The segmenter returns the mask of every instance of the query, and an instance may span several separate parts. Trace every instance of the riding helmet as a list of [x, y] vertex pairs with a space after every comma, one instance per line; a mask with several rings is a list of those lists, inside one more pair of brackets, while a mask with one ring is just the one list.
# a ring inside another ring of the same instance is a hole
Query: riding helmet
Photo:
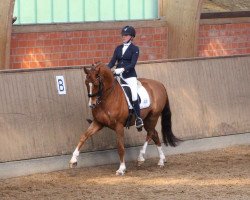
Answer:
[[135, 27], [130, 26], [126, 26], [122, 29], [121, 34], [122, 36], [129, 35], [133, 37], [135, 37], [136, 33], [135, 29], [133, 28]]

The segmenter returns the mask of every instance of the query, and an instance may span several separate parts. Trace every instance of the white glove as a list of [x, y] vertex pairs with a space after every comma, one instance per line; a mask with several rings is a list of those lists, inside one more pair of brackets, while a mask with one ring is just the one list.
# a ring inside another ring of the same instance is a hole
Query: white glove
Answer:
[[120, 74], [124, 72], [125, 71], [124, 68], [118, 68], [114, 70], [115, 74]]

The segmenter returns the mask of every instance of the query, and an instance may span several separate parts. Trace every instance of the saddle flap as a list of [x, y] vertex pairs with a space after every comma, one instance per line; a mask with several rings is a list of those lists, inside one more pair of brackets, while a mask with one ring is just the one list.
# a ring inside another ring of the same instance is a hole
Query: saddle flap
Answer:
[[[138, 81], [138, 97], [140, 108], [141, 109], [146, 108], [150, 106], [150, 99], [148, 93], [144, 87], [141, 83], [141, 82]], [[121, 86], [124, 92], [129, 108], [129, 109], [133, 109], [132, 104], [132, 95], [131, 90], [129, 86], [130, 85], [125, 84], [121, 84]]]

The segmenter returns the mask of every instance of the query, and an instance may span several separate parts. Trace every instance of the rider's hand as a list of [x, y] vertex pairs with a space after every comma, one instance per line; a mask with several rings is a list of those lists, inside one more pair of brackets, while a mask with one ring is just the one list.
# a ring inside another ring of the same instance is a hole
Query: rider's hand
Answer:
[[120, 74], [124, 72], [125, 71], [124, 68], [118, 68], [114, 70], [115, 74]]

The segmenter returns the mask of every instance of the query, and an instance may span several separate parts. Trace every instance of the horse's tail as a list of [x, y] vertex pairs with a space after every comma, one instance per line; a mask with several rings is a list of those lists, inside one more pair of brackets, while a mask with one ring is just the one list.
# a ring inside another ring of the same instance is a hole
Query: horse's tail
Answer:
[[164, 144], [165, 144], [167, 147], [169, 143], [169, 145], [174, 147], [178, 145], [178, 142], [182, 141], [176, 137], [173, 133], [172, 130], [171, 113], [169, 102], [167, 101], [161, 115], [162, 115], [161, 123], [162, 127], [162, 136]]

